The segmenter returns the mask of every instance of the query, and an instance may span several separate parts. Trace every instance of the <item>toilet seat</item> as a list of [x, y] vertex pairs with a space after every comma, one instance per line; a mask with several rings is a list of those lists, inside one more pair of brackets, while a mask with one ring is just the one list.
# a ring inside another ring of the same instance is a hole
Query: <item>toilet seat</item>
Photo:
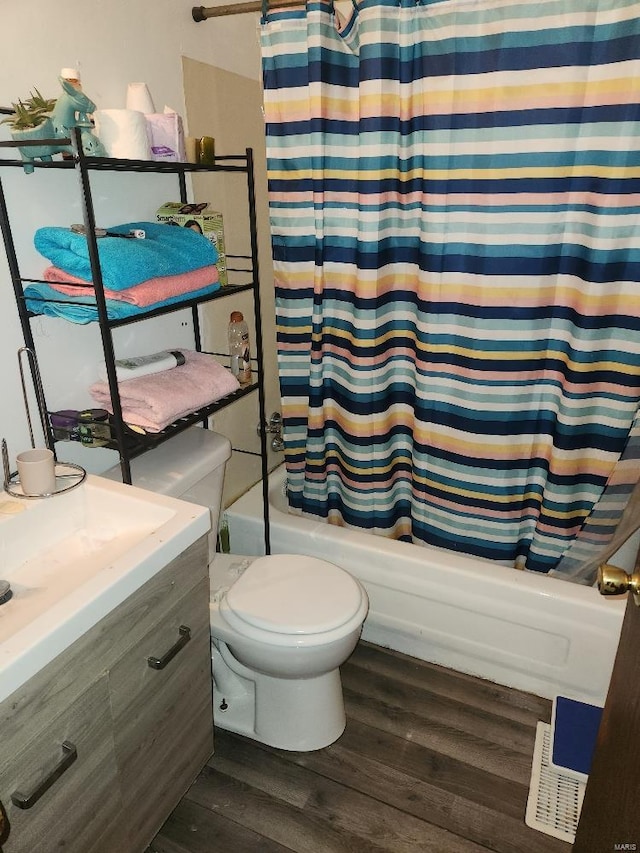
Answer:
[[221, 604], [221, 610], [228, 623], [244, 634], [258, 639], [262, 633], [288, 636], [291, 642], [315, 635], [331, 633], [357, 617], [361, 618], [364, 597], [362, 587], [351, 575], [338, 567], [321, 559], [297, 555], [273, 555], [259, 558], [252, 562], [227, 592]]

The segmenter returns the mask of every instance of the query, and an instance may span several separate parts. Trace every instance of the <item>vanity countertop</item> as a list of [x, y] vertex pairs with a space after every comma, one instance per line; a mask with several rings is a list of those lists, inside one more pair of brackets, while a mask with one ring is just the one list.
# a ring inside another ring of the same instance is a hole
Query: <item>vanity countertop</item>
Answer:
[[9, 582], [13, 595], [0, 609], [0, 702], [7, 697], [210, 529], [210, 514], [206, 508], [89, 474], [84, 482], [73, 490], [45, 499], [25, 500], [3, 493], [0, 497], [0, 578]]

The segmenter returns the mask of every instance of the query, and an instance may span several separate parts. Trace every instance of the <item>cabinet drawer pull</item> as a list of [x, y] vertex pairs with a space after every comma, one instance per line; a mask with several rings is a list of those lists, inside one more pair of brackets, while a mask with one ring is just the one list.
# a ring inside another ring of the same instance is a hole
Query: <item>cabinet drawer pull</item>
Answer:
[[25, 794], [18, 790], [11, 794], [11, 800], [15, 806], [21, 809], [30, 809], [41, 797], [62, 775], [75, 761], [77, 757], [77, 749], [70, 741], [64, 741], [62, 745], [63, 758], [47, 777], [44, 778], [29, 794]]
[[191, 638], [191, 631], [188, 626], [182, 625], [179, 627], [180, 639], [161, 658], [150, 656], [147, 659], [149, 667], [158, 670], [164, 669], [167, 665], [188, 642]]

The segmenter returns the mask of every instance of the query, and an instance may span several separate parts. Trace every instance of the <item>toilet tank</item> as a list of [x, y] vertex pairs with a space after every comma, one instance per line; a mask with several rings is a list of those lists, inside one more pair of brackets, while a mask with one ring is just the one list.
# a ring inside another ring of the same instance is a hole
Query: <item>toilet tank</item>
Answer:
[[[143, 489], [181, 499], [210, 508], [212, 529], [209, 535], [209, 553], [210, 563], [215, 553], [225, 467], [231, 453], [231, 444], [227, 438], [210, 430], [193, 426], [131, 461], [132, 484]], [[119, 464], [100, 475], [113, 480], [122, 481], [121, 469]]]

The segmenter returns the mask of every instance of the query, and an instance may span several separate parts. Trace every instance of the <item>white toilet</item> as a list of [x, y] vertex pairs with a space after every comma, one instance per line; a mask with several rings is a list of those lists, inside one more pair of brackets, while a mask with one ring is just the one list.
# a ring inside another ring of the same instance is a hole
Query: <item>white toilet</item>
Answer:
[[[218, 726], [275, 747], [295, 751], [311, 751], [331, 744], [342, 734], [346, 722], [339, 668], [356, 646], [368, 608], [367, 594], [361, 584], [344, 570], [324, 560], [298, 555], [275, 555], [254, 558], [214, 553], [225, 466], [231, 451], [229, 440], [209, 430], [193, 427], [131, 462], [134, 485], [210, 507], [213, 527], [209, 539], [211, 598], [210, 604], [214, 690], [214, 722]], [[102, 475], [115, 479], [122, 479], [119, 466]]]

